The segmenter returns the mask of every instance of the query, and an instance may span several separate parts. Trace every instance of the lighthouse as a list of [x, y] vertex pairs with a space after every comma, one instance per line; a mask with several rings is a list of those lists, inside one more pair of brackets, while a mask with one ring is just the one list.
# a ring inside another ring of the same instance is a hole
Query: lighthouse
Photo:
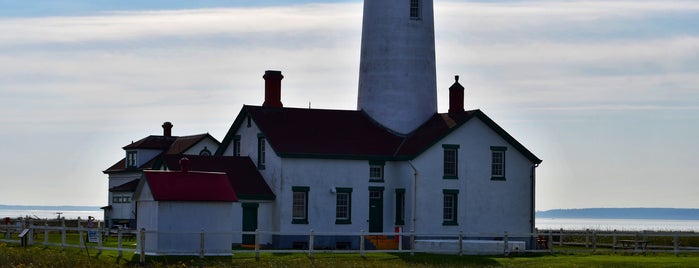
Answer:
[[364, 3], [358, 93], [358, 109], [366, 113], [376, 122], [398, 134], [408, 134], [417, 128], [437, 112], [433, 0], [366, 0]]

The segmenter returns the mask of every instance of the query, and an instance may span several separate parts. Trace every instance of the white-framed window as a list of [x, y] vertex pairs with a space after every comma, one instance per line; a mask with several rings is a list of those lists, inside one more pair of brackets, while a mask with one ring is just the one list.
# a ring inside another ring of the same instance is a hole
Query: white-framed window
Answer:
[[308, 193], [310, 188], [305, 186], [293, 186], [292, 189], [292, 224], [308, 224]]
[[336, 190], [336, 224], [351, 224], [351, 198], [352, 188], [341, 188], [337, 187]]
[[129, 196], [119, 196], [117, 195], [112, 197], [112, 203], [130, 203], [131, 201], [131, 197]]
[[234, 138], [233, 143], [233, 156], [240, 156], [241, 137], [240, 135], [236, 135]]
[[458, 190], [452, 189], [444, 189], [443, 192], [443, 225], [458, 225], [457, 219], [458, 211]]
[[385, 162], [383, 161], [369, 161], [369, 180], [372, 182], [383, 182], [384, 180], [384, 168]]
[[126, 168], [137, 168], [138, 166], [138, 158], [137, 160], [138, 152], [136, 151], [127, 151], [126, 156]]
[[395, 225], [404, 225], [405, 223], [405, 189], [399, 188], [400, 189], [395, 189], [396, 194], [396, 198], [395, 219]]
[[265, 169], [266, 159], [266, 141], [265, 137], [261, 134], [258, 134], [258, 169], [262, 170]]
[[495, 146], [491, 146], [491, 180], [505, 180], [505, 167], [506, 153], [507, 147]]
[[421, 5], [420, 0], [410, 0], [410, 18], [413, 19], [420, 19], [421, 15]]
[[444, 144], [442, 145], [443, 149], [443, 179], [458, 179], [458, 153], [459, 145]]

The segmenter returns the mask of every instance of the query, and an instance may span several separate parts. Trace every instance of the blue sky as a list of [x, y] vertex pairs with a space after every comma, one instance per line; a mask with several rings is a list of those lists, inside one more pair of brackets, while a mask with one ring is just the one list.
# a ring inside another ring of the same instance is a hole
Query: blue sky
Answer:
[[[76, 0], [16, 1], [0, 0], [0, 111], [3, 175], [0, 179], [0, 204], [106, 205], [107, 176], [100, 172], [124, 156], [120, 147], [151, 134], [160, 134], [162, 121], [174, 122], [173, 135], [207, 133], [221, 140], [243, 104], [262, 104], [263, 70], [276, 69], [284, 73], [282, 100], [285, 106], [342, 109], [356, 109], [362, 1], [80, 1]], [[699, 164], [699, 41], [699, 1], [463, 1], [435, 0], [435, 16], [439, 111], [447, 111], [447, 90], [457, 73], [466, 89], [466, 109], [481, 109], [544, 161], [538, 169], [537, 209], [596, 207], [699, 207]]]

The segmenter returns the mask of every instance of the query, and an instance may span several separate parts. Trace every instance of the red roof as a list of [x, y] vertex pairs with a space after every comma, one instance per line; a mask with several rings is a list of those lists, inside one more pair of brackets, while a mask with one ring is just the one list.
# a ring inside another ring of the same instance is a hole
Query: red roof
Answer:
[[[264, 200], [274, 200], [276, 197], [252, 161], [249, 157], [217, 156], [188, 156], [190, 170], [214, 172], [222, 172], [226, 174], [229, 181], [239, 199]], [[181, 169], [179, 161], [182, 156], [170, 155], [163, 156], [164, 164], [171, 170], [177, 170]]]
[[[219, 142], [209, 134], [201, 134], [186, 136], [172, 136], [168, 137], [164, 136], [152, 135], [123, 147], [124, 150], [145, 149], [154, 149], [163, 151], [165, 155], [170, 154], [177, 155], [181, 154], [202, 140], [208, 137], [217, 143]], [[126, 161], [124, 157], [121, 160], [111, 166], [103, 172], [108, 173], [113, 172], [126, 171]], [[159, 157], [155, 157], [136, 169], [137, 170], [148, 170], [159, 164], [160, 159]]]
[[368, 116], [361, 112], [356, 111], [288, 108], [270, 108], [254, 106], [246, 106], [246, 110], [251, 116], [264, 134], [270, 145], [279, 154], [329, 155], [339, 155], [382, 156], [391, 155], [402, 141], [402, 137], [392, 134], [378, 124], [370, 120]]
[[400, 135], [378, 124], [362, 111], [334, 110], [295, 108], [277, 108], [245, 105], [242, 109], [215, 155], [222, 155], [233, 139], [237, 129], [246, 125], [248, 116], [255, 122], [275, 152], [282, 157], [358, 159], [404, 160], [412, 159], [472, 118], [477, 117], [534, 163], [541, 163], [539, 159], [482, 112], [478, 110], [465, 111], [448, 114], [435, 114], [426, 122], [413, 132], [406, 135]]
[[156, 201], [209, 201], [234, 202], [238, 199], [225, 173], [201, 172], [192, 171], [188, 172], [174, 171], [144, 171], [144, 177]]

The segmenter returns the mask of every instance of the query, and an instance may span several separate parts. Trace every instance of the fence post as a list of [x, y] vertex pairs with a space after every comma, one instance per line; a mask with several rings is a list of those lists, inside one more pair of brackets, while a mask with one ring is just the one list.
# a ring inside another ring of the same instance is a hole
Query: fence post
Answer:
[[592, 233], [592, 251], [595, 252], [596, 250], [596, 245], [597, 247], [596, 240], [596, 230], [593, 230]]
[[463, 231], [459, 231], [458, 244], [459, 242], [458, 249], [458, 255], [461, 256], [463, 255]]
[[636, 234], [634, 240], [634, 253], [636, 253], [638, 249], [638, 244], [639, 236], [640, 236], [639, 232], [636, 232]]
[[[561, 247], [563, 246], [563, 242], [564, 232], [563, 228], [560, 228], [559, 241], [559, 246]], [[551, 239], [551, 237], [548, 238]]]
[[[548, 231], [548, 235], [547, 248], [549, 249], [549, 253], [553, 254], [553, 235], [551, 230]], [[559, 239], [560, 243], [562, 246], [563, 231], [562, 233], [563, 229], [562, 228], [560, 234]]]
[[31, 245], [30, 246], [34, 244], [34, 228], [33, 219], [30, 218], [28, 222], [29, 231], [28, 236], [28, 241], [27, 245]]
[[78, 222], [79, 240], [79, 244], [81, 252], [84, 249], [85, 245], [84, 237], [83, 232], [83, 228], [80, 222], [80, 218], [78, 216]]
[[364, 243], [365, 243], [364, 239], [364, 235], [363, 230], [360, 230], [360, 256], [364, 257], [364, 252], [365, 248]]
[[49, 234], [48, 225], [48, 221], [45, 221], [44, 228], [44, 245], [48, 247], [49, 243], [49, 238], [48, 240]]
[[205, 239], [204, 228], [201, 228], [200, 235], [200, 249], [199, 256], [202, 260], [204, 258], [205, 250]]
[[410, 241], [411, 248], [410, 249], [410, 255], [413, 256], [414, 256], [415, 250], [415, 231], [413, 230], [411, 230]]
[[255, 259], [258, 260], [259, 260], [260, 256], [260, 247], [259, 249], [260, 241], [259, 228], [256, 228], [255, 231], [254, 247], [255, 255]]
[[674, 237], [673, 245], [674, 247], [674, 252], [676, 256], [679, 256], [680, 251], [679, 250], [679, 232], [675, 232]]
[[403, 250], [402, 244], [403, 236], [403, 227], [399, 227], [399, 233], [398, 246], [398, 250], [401, 251]]
[[590, 239], [589, 234], [590, 236], [590, 231], [591, 230], [587, 229], [585, 231], [585, 247], [588, 248], [589, 246]]
[[508, 236], [508, 232], [506, 231], [505, 230], [503, 239], [504, 245], [504, 255], [509, 255], [509, 248], [508, 241], [509, 237]]
[[145, 264], [145, 246], [146, 232], [145, 228], [142, 228], [139, 233], [140, 248], [140, 252], [139, 261], [141, 265]]
[[122, 257], [123, 255], [122, 250], [122, 233], [120, 228], [117, 228], [117, 232], [118, 246], [117, 244], [118, 252], [118, 257]]
[[613, 253], [616, 253], [617, 245], [617, 231], [618, 230], [614, 229], [612, 235], [612, 245]]
[[314, 233], [313, 229], [310, 230], [309, 239], [309, 251], [308, 255], [310, 259], [313, 259], [314, 240]]
[[62, 239], [61, 246], [61, 250], [64, 250], [66, 246], [66, 230], [65, 219], [61, 219], [61, 241]]

